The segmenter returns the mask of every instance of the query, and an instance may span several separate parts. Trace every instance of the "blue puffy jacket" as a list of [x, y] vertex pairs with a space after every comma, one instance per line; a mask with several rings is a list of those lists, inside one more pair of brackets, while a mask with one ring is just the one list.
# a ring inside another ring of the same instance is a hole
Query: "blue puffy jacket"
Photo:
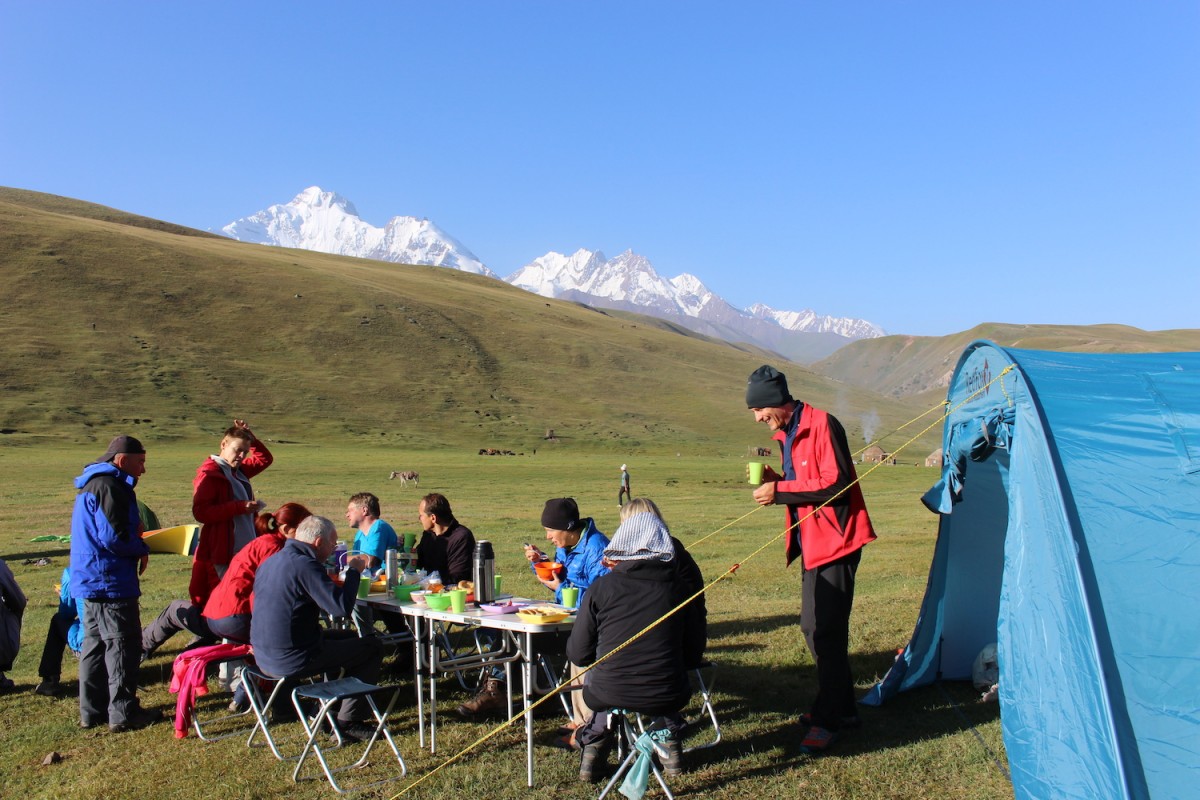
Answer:
[[110, 463], [94, 463], [88, 465], [74, 483], [78, 491], [72, 519], [70, 564], [73, 597], [87, 600], [136, 598], [141, 594], [138, 574], [140, 558], [149, 554], [149, 548], [143, 540], [135, 492], [137, 479]]
[[70, 623], [67, 635], [67, 643], [73, 652], [78, 653], [82, 650], [83, 633], [82, 626], [82, 621], [84, 613], [84, 600], [72, 598], [70, 572], [69, 567], [63, 570], [60, 586], [59, 606], [55, 616], [60, 617]]
[[[569, 551], [564, 548], [556, 548], [554, 559], [565, 566], [565, 578], [555, 593], [555, 602], [562, 604], [562, 589], [566, 587], [576, 587], [580, 589], [579, 603], [595, 579], [611, 572], [602, 562], [604, 550], [609, 543], [609, 539], [596, 527], [592, 518], [585, 518], [579, 543]], [[536, 570], [531, 563], [530, 568], [536, 576]]]

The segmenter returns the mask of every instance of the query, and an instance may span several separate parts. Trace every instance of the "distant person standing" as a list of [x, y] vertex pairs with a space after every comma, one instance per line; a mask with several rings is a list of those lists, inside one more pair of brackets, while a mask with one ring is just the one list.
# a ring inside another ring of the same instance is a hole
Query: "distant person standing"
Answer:
[[86, 466], [74, 483], [78, 491], [72, 517], [70, 563], [73, 597], [84, 600], [84, 636], [79, 667], [80, 725], [87, 729], [106, 722], [113, 733], [141, 728], [161, 719], [161, 712], [142, 708], [137, 697], [137, 674], [141, 651], [141, 628], [139, 610], [140, 576], [148, 564], [149, 548], [142, 538], [135, 489], [139, 477], [145, 473], [146, 450], [138, 439], [125, 435], [114, 438], [100, 460]]
[[849, 655], [849, 623], [861, 548], [876, 538], [857, 479], [845, 431], [835, 416], [791, 398], [784, 374], [765, 364], [749, 376], [745, 399], [756, 421], [767, 425], [781, 446], [782, 475], [765, 466], [763, 483], [752, 494], [759, 505], [785, 504], [788, 526], [786, 557], [788, 565], [799, 556], [803, 564], [801, 626], [817, 669], [818, 690], [809, 712], [801, 714], [800, 724], [810, 726], [799, 747], [812, 754], [827, 751], [843, 725], [855, 725], [858, 720]]
[[225, 431], [217, 454], [211, 455], [197, 470], [193, 485], [193, 516], [202, 525], [196, 550], [189, 590], [193, 604], [202, 609], [213, 589], [224, 574], [234, 555], [255, 538], [255, 516], [265, 506], [255, 498], [250, 479], [268, 468], [273, 462], [273, 455], [256, 437], [243, 420], [235, 419], [232, 426]]
[[618, 496], [618, 503], [619, 507], [623, 506], [625, 502], [632, 499], [630, 488], [630, 477], [626, 464], [622, 464], [620, 468], [621, 472], [619, 493]]
[[392, 526], [381, 518], [381, 507], [378, 497], [368, 492], [361, 492], [350, 497], [345, 516], [351, 527], [357, 530], [351, 550], [368, 555], [370, 559], [368, 569], [373, 572], [381, 568], [385, 563], [387, 550], [398, 548], [398, 537]]

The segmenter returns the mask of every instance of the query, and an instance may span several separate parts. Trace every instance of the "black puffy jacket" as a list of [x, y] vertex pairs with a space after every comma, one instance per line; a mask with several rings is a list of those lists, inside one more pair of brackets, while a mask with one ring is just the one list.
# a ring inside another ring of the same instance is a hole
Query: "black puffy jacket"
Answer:
[[[622, 708], [658, 716], [679, 711], [687, 704], [691, 692], [686, 673], [685, 655], [704, 652], [705, 624], [702, 604], [698, 614], [694, 605], [675, 614], [587, 673], [583, 699], [594, 709]], [[578, 666], [590, 665], [650, 625], [696, 590], [689, 591], [676, 560], [666, 562], [641, 560], [618, 562], [612, 572], [597, 579], [586, 593], [567, 645], [567, 657]]]

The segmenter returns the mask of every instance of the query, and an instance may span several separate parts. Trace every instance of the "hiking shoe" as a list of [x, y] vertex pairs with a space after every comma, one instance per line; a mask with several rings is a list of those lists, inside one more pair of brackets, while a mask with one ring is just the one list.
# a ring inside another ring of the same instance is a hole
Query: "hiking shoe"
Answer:
[[63, 687], [58, 679], [47, 678], [40, 681], [34, 689], [35, 694], [56, 698], [63, 694]]
[[490, 677], [485, 680], [483, 687], [474, 698], [460, 705], [457, 709], [458, 714], [467, 719], [474, 719], [484, 717], [498, 716], [507, 713], [506, 687], [504, 682], [494, 677]]
[[[844, 729], [855, 729], [861, 727], [862, 721], [858, 715], [843, 716], [839, 721], [839, 730]], [[799, 715], [799, 723], [804, 726], [812, 726], [814, 722], [813, 714], [806, 712]]]
[[660, 763], [666, 776], [676, 776], [684, 774], [682, 746], [679, 739], [672, 738], [661, 742], [661, 746], [666, 750], [666, 755], [664, 758], [659, 752]]
[[800, 744], [800, 748], [803, 752], [811, 754], [820, 754], [826, 751], [837, 739], [837, 733], [818, 726], [813, 726], [809, 730]]
[[369, 741], [375, 733], [376, 727], [364, 721], [347, 721], [337, 720], [336, 724], [343, 744]]
[[611, 737], [586, 745], [582, 749], [579, 776], [580, 782], [595, 783], [607, 772], [608, 766], [607, 762], [608, 754], [611, 749], [612, 742]]
[[120, 723], [110, 723], [108, 727], [111, 733], [121, 733], [143, 728], [161, 721], [163, 713], [157, 709], [143, 709], [139, 710]]
[[236, 698], [231, 700], [227, 708], [229, 712], [238, 714], [245, 713], [250, 709], [249, 699], [243, 696], [241, 699]]

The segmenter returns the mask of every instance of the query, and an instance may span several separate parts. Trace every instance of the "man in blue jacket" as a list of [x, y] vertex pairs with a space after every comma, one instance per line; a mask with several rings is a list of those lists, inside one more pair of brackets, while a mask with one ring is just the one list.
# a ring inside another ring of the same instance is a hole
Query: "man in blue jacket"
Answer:
[[135, 489], [139, 477], [145, 473], [146, 450], [137, 438], [122, 435], [114, 438], [100, 460], [86, 466], [75, 482], [78, 493], [73, 511], [70, 564], [73, 597], [85, 600], [83, 648], [80, 659], [80, 725], [87, 729], [106, 722], [113, 733], [142, 728], [161, 719], [161, 711], [141, 708], [137, 695], [137, 673], [141, 656], [140, 590], [139, 577], [148, 564], [149, 548], [143, 540]]

